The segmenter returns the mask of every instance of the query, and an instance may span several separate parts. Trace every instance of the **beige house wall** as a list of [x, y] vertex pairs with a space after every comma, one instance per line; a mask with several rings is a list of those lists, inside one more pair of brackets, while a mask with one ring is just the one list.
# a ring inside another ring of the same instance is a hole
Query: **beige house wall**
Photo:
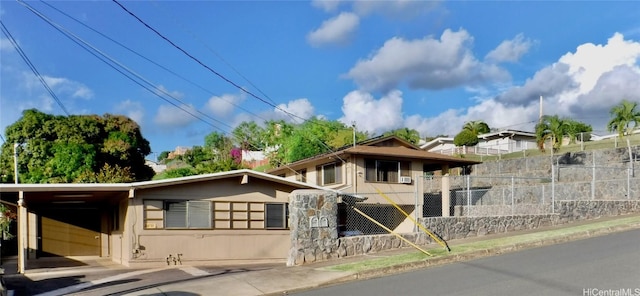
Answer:
[[[297, 188], [249, 176], [248, 179], [237, 177], [187, 184], [136, 190], [134, 199], [130, 199], [130, 204], [125, 233], [130, 233], [124, 236], [132, 238], [123, 254], [131, 254], [130, 258], [124, 255], [127, 266], [159, 266], [166, 265], [170, 254], [172, 259], [180, 254], [181, 263], [187, 265], [191, 263], [218, 263], [222, 264], [235, 263], [285, 262], [290, 243], [288, 229], [145, 229], [145, 214], [144, 205], [145, 201], [157, 201], [172, 200], [176, 201], [199, 200], [226, 202], [288, 203], [290, 192]], [[127, 246], [126, 238], [122, 245]], [[169, 264], [175, 264], [170, 259]]]

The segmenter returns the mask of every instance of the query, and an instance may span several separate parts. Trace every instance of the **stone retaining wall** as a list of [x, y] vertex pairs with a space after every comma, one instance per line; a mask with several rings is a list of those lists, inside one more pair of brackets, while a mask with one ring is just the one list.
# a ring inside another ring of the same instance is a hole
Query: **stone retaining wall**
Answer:
[[[570, 223], [574, 221], [634, 213], [640, 213], [640, 200], [597, 200], [593, 201], [562, 201], [556, 202], [556, 214], [491, 216], [479, 217], [432, 217], [422, 218], [417, 221], [444, 240], [467, 238], [523, 230], [536, 229], [540, 227]], [[292, 248], [289, 259], [288, 264], [295, 265], [332, 259], [374, 253], [386, 250], [410, 247], [407, 243], [392, 234], [370, 235], [337, 238], [337, 230], [334, 238], [333, 231], [325, 232], [311, 231], [300, 221], [309, 220], [302, 217], [306, 213], [315, 213], [310, 207], [300, 207], [301, 204], [313, 204], [317, 200], [310, 196], [297, 196], [296, 200], [297, 206], [292, 207], [292, 243], [297, 243]], [[433, 243], [432, 239], [425, 233], [420, 233], [401, 234], [404, 238], [418, 245], [424, 245]], [[302, 229], [294, 229], [294, 226], [303, 227]], [[297, 223], [293, 224], [294, 216]], [[297, 209], [294, 214], [293, 209]]]

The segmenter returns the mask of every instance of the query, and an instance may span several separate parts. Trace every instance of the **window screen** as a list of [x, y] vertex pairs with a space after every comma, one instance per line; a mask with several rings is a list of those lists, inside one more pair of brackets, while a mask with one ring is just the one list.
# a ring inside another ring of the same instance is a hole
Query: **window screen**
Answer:
[[288, 217], [288, 208], [286, 203], [269, 203], [265, 204], [266, 214], [266, 223], [265, 228], [277, 228], [284, 229], [288, 227], [287, 223]]

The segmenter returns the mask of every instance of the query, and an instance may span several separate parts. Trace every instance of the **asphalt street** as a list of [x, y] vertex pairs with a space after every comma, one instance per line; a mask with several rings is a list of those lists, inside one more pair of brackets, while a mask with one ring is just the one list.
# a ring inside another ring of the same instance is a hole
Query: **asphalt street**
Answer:
[[[138, 270], [128, 269], [101, 271], [95, 274], [81, 270], [70, 270], [68, 274], [53, 278], [48, 278], [47, 272], [43, 272], [42, 276], [35, 274], [30, 274], [28, 278], [22, 275], [6, 276], [4, 281], [15, 291], [14, 295], [64, 295], [87, 296], [121, 295], [160, 286], [183, 283], [198, 279], [210, 279], [254, 271], [269, 269], [281, 264], [256, 264], [258, 265], [230, 266], [168, 266], [167, 268], [145, 269]], [[85, 284], [87, 288], [80, 288]]]
[[581, 295], [585, 296], [608, 295], [627, 295], [640, 296], [640, 230], [633, 230], [561, 244], [543, 247], [431, 268], [328, 287], [294, 294], [301, 296], [328, 295], [346, 295], [361, 296], [384, 295], [474, 295], [480, 296], [507, 295]]

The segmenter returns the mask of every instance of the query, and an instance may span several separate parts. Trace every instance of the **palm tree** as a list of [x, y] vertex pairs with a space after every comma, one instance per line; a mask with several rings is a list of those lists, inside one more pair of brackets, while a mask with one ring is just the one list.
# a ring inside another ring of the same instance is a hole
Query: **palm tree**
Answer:
[[489, 127], [488, 124], [483, 121], [479, 120], [474, 120], [476, 121], [469, 121], [465, 123], [462, 129], [464, 130], [468, 130], [470, 131], [477, 136], [478, 135], [491, 132]]
[[418, 131], [414, 129], [410, 129], [405, 127], [406, 128], [400, 128], [390, 131], [387, 132], [383, 134], [385, 136], [394, 135], [409, 142], [413, 144], [418, 144], [421, 138], [419, 133]]
[[542, 151], [544, 151], [544, 144], [548, 139], [552, 139], [552, 149], [557, 150], [561, 147], [563, 138], [567, 133], [567, 128], [568, 122], [560, 118], [557, 115], [551, 116], [546, 115], [541, 118], [541, 120], [535, 127], [535, 131], [537, 140], [538, 148]]
[[[607, 126], [609, 131], [617, 131], [621, 138], [632, 134], [640, 122], [640, 111], [636, 110], [638, 103], [625, 100], [623, 100], [620, 104], [613, 107], [610, 111], [612, 117]], [[629, 137], [626, 137], [631, 170], [633, 175], [633, 157]]]

